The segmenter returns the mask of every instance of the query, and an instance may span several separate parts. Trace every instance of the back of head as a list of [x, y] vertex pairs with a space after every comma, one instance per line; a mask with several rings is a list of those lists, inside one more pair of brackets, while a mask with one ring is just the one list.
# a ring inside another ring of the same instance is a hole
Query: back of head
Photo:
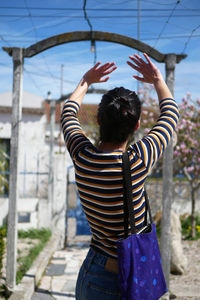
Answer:
[[118, 144], [125, 142], [134, 131], [135, 128], [140, 117], [141, 109], [141, 103], [136, 93], [127, 89], [120, 87], [109, 91], [103, 95], [102, 99], [99, 105], [98, 114], [98, 118], [100, 126], [100, 140], [103, 142], [109, 142]]

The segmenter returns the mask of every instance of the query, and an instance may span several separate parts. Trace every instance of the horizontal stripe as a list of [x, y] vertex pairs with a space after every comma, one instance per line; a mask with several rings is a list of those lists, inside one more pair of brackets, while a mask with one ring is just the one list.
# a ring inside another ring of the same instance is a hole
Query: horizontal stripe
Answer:
[[[116, 241], [124, 237], [123, 185], [122, 170], [122, 151], [107, 152], [99, 151], [89, 140], [83, 132], [77, 116], [79, 109], [79, 105], [73, 101], [66, 101], [62, 112], [61, 121], [65, 142], [70, 154], [74, 158], [75, 176], [82, 206], [88, 221], [92, 235], [91, 245], [98, 248], [108, 255], [113, 257], [117, 257]], [[145, 210], [144, 187], [144, 183], [149, 171], [154, 165], [165, 149], [176, 127], [179, 114], [177, 106], [173, 99], [162, 99], [160, 102], [160, 116], [155, 125], [148, 134], [139, 141], [129, 146], [128, 151], [131, 166], [132, 184], [133, 204], [135, 215], [135, 223], [136, 229], [142, 227], [144, 223]]]

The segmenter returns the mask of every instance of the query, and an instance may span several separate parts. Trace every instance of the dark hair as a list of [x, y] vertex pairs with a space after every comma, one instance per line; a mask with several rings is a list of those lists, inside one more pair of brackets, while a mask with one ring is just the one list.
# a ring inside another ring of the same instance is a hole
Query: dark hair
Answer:
[[133, 132], [135, 128], [140, 117], [141, 111], [141, 103], [136, 93], [127, 89], [122, 87], [118, 88], [115, 88], [111, 90], [104, 94], [98, 108], [98, 119], [100, 127], [100, 140], [104, 142], [119, 143], [125, 142]]

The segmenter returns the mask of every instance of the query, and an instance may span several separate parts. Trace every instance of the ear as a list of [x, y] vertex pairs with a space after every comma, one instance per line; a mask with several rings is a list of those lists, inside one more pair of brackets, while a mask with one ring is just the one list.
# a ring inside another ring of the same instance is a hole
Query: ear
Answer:
[[137, 131], [140, 126], [140, 121], [139, 119], [134, 129], [134, 131]]

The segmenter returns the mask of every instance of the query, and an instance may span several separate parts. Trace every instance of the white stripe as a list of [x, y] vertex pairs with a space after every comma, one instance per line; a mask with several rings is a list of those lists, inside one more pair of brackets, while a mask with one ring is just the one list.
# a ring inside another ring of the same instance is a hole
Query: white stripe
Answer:
[[[112, 155], [115, 160], [116, 158], [116, 156], [120, 155], [121, 157], [123, 153], [120, 151], [106, 152], [102, 152], [98, 153], [97, 151], [91, 151], [90, 149], [86, 149], [88, 153], [89, 153], [96, 156], [111, 156], [112, 158]], [[94, 146], [93, 146], [94, 148], [96, 147]]]
[[[102, 160], [103, 161], [95, 161], [95, 159], [91, 160], [93, 159], [88, 158], [88, 159], [84, 157], [80, 154], [79, 153], [79, 157], [80, 157], [84, 160], [91, 163], [100, 164], [109, 164], [109, 165], [114, 163], [114, 164], [118, 163], [119, 165], [119, 162], [115, 159], [114, 161], [114, 159], [110, 161], [106, 162]], [[120, 165], [119, 166], [120, 168]]]

